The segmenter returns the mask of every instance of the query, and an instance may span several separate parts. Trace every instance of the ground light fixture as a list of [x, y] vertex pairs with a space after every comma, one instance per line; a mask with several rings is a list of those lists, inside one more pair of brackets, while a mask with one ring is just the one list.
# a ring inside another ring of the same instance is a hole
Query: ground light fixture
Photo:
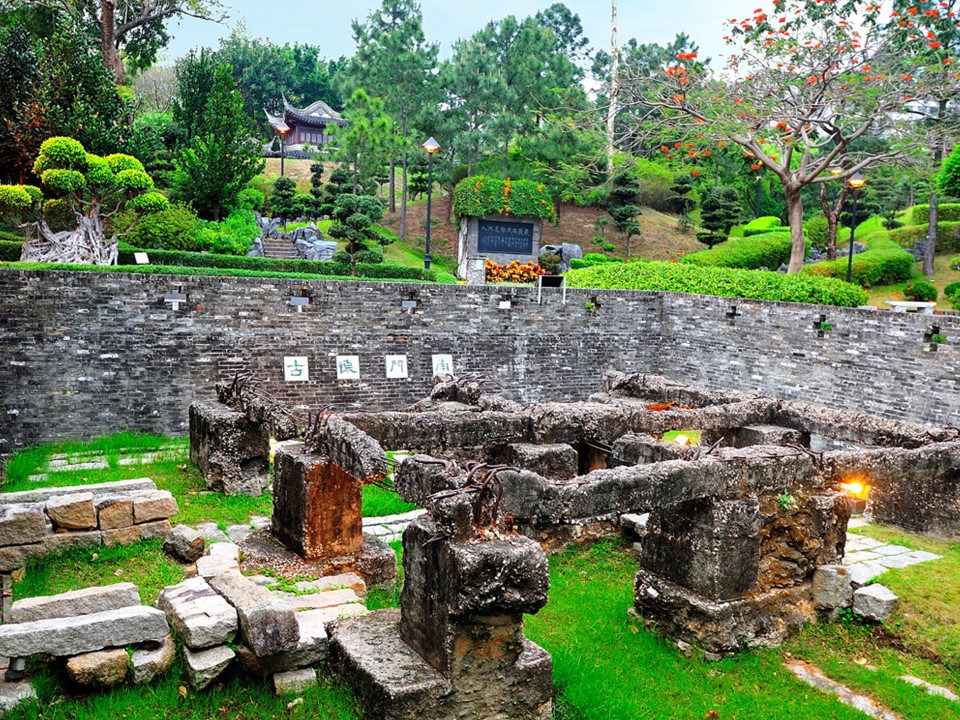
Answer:
[[422, 146], [427, 153], [429, 158], [428, 171], [427, 203], [424, 269], [429, 270], [431, 265], [430, 243], [431, 239], [432, 182], [433, 164], [433, 157], [441, 148], [438, 142], [431, 136]]
[[851, 223], [850, 244], [848, 258], [848, 264], [846, 276], [846, 281], [851, 283], [852, 269], [852, 260], [854, 252], [854, 244], [856, 223], [858, 192], [864, 185], [866, 181], [860, 173], [854, 173], [847, 181], [847, 185], [853, 190], [853, 202], [851, 218]]

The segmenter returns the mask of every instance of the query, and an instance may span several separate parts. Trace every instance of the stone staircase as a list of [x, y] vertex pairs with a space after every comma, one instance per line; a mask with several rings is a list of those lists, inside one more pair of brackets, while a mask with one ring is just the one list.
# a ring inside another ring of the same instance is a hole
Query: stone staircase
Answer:
[[262, 242], [265, 257], [279, 259], [297, 259], [296, 249], [293, 244], [287, 239], [264, 238]]

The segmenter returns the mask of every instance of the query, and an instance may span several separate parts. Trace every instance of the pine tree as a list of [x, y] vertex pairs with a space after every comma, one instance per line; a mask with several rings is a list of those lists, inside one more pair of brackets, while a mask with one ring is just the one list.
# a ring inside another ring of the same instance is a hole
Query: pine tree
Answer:
[[697, 233], [697, 239], [712, 249], [713, 245], [726, 240], [732, 227], [740, 221], [742, 214], [737, 191], [731, 187], [722, 186], [707, 193], [701, 203], [701, 225], [703, 230]]

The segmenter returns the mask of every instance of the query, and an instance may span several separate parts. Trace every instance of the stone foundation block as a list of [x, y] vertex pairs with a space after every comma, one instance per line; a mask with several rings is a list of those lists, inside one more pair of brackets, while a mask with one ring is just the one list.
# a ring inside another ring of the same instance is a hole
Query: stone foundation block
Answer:
[[165, 587], [158, 598], [158, 606], [167, 616], [170, 623], [189, 648], [200, 649], [225, 643], [232, 639], [238, 627], [237, 611], [225, 600], [201, 577], [195, 577], [176, 585]]
[[57, 527], [72, 530], [85, 530], [97, 528], [97, 515], [93, 501], [94, 495], [90, 492], [83, 492], [51, 497], [46, 504], [46, 513]]
[[186, 525], [178, 525], [164, 538], [163, 549], [166, 553], [183, 562], [190, 563], [196, 562], [203, 555], [205, 547], [205, 540], [201, 533]]
[[8, 623], [20, 623], [87, 615], [141, 605], [138, 587], [131, 583], [118, 583], [111, 585], [83, 589], [50, 596], [25, 598], [14, 602], [10, 609], [10, 615], [6, 619]]
[[876, 622], [883, 622], [888, 619], [895, 609], [900, 598], [885, 586], [878, 584], [874, 584], [857, 589], [853, 596], [853, 611], [862, 618]]
[[201, 577], [208, 578], [218, 575], [229, 570], [239, 570], [239, 548], [236, 544], [228, 542], [211, 543], [207, 549], [207, 555], [198, 559], [196, 563], [198, 573]]
[[269, 423], [252, 421], [243, 413], [236, 412], [221, 403], [194, 402], [189, 409], [190, 458], [202, 471], [208, 489], [222, 492], [227, 495], [241, 495], [260, 496], [269, 483]]
[[157, 491], [151, 493], [135, 496], [133, 500], [134, 523], [138, 524], [161, 520], [166, 520], [180, 512], [176, 501], [171, 493], [167, 491]]
[[241, 663], [248, 672], [264, 676], [297, 668], [314, 667], [327, 658], [328, 652], [328, 636], [325, 628], [326, 623], [337, 619], [324, 610], [309, 610], [301, 612], [297, 612], [295, 616], [299, 631], [299, 638], [295, 648], [272, 655], [263, 657], [256, 656], [251, 649], [244, 645], [237, 646], [237, 654]]
[[816, 569], [813, 576], [812, 585], [812, 595], [814, 603], [818, 608], [829, 609], [850, 607], [853, 597], [853, 592], [851, 575], [849, 569], [841, 565], [826, 565]]
[[48, 534], [44, 539], [42, 543], [41, 555], [45, 555], [63, 549], [87, 548], [99, 546], [102, 542], [102, 533], [99, 531], [86, 531], [84, 532], [64, 532]]
[[171, 636], [168, 636], [158, 644], [140, 648], [133, 652], [130, 659], [132, 679], [135, 685], [149, 684], [167, 672], [175, 658], [176, 646]]
[[0, 505], [0, 546], [12, 546], [39, 543], [46, 534], [46, 522], [42, 506], [38, 505], [8, 505]]
[[75, 656], [68, 659], [66, 665], [67, 674], [73, 682], [91, 688], [106, 688], [118, 686], [125, 682], [128, 670], [129, 658], [125, 649], [121, 648], [114, 648]]
[[293, 609], [286, 605], [270, 591], [258, 585], [244, 576], [238, 571], [227, 571], [211, 578], [209, 582], [212, 588], [236, 609], [243, 638], [259, 658], [295, 648], [298, 642], [300, 633]]
[[97, 502], [99, 526], [101, 530], [110, 530], [128, 527], [134, 524], [133, 507], [133, 500], [129, 498], [105, 498]]
[[741, 427], [736, 436], [735, 447], [744, 447], [757, 445], [780, 446], [802, 444], [802, 432], [790, 428], [773, 425], [750, 425]]
[[139, 526], [135, 526], [126, 527], [102, 532], [102, 541], [104, 545], [111, 547], [119, 545], [123, 546], [135, 544], [141, 540], [141, 530]]
[[43, 553], [44, 549], [44, 545], [40, 543], [35, 544], [19, 545], [15, 545], [4, 547], [0, 547], [0, 572], [10, 572], [25, 565], [30, 558]]
[[570, 480], [576, 477], [578, 473], [578, 453], [571, 445], [563, 444], [551, 444], [539, 445], [523, 443], [516, 443], [504, 446], [502, 451], [496, 456], [495, 461], [512, 465], [554, 481]]
[[193, 650], [184, 647], [184, 654], [189, 685], [198, 691], [203, 690], [216, 680], [229, 666], [235, 657], [234, 651], [224, 645], [202, 650]]

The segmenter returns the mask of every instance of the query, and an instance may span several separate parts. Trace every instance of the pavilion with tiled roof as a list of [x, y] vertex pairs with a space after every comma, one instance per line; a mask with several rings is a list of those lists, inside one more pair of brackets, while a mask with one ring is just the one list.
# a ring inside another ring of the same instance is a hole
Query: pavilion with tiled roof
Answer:
[[284, 112], [283, 117], [275, 116], [264, 110], [270, 124], [275, 130], [284, 125], [290, 129], [285, 138], [286, 146], [312, 145], [319, 146], [330, 141], [329, 127], [333, 125], [344, 126], [348, 123], [325, 102], [319, 100], [304, 108], [295, 108], [284, 98]]

